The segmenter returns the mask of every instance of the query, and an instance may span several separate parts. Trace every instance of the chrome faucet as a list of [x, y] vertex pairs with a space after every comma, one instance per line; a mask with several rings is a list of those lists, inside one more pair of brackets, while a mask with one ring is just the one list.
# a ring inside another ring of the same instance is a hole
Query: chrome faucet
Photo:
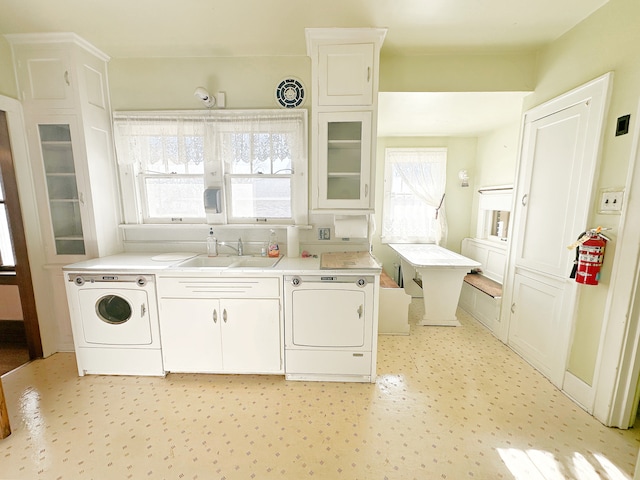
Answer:
[[218, 243], [219, 246], [225, 246], [237, 252], [238, 256], [242, 256], [244, 255], [243, 250], [243, 244], [241, 238], [238, 239], [237, 247], [235, 247], [223, 241], [219, 242]]

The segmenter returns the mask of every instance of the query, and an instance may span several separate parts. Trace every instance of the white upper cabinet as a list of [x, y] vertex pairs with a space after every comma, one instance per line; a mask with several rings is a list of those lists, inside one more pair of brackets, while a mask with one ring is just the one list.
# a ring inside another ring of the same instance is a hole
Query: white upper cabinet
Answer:
[[375, 159], [377, 132], [377, 107], [379, 56], [386, 29], [372, 28], [306, 28], [307, 54], [311, 57], [312, 73], [312, 126], [311, 130], [312, 158], [312, 210], [324, 213], [357, 213], [372, 212], [374, 207]]
[[6, 36], [11, 45], [20, 96], [24, 109], [28, 144], [38, 199], [47, 260], [50, 264], [65, 264], [93, 257], [108, 255], [122, 250], [118, 226], [120, 222], [118, 191], [113, 145], [107, 73], [108, 56], [74, 34], [19, 34]]
[[324, 106], [348, 105], [359, 106], [373, 105], [373, 77], [375, 46], [372, 42], [363, 44], [335, 45], [320, 45], [318, 51], [318, 104]]
[[318, 115], [319, 132], [318, 137], [319, 150], [317, 203], [319, 208], [339, 208], [368, 209], [370, 204], [370, 187], [371, 175], [370, 166], [372, 142], [371, 137], [371, 111], [361, 112], [323, 112]]
[[52, 110], [67, 109], [87, 111], [93, 109], [110, 114], [107, 75], [106, 67], [109, 57], [75, 34], [65, 33], [52, 33], [50, 34], [23, 34], [5, 35], [11, 44], [21, 100], [25, 109], [51, 112]]
[[55, 109], [62, 108], [73, 108], [75, 99], [72, 84], [71, 62], [68, 50], [55, 45], [43, 48], [39, 45], [29, 44], [19, 44], [14, 47], [15, 62], [21, 99], [27, 104], [37, 103], [43, 108]]

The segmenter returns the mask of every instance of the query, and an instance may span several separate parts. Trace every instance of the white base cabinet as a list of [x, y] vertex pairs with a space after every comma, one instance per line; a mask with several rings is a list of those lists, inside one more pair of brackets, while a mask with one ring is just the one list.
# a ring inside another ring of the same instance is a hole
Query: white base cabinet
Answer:
[[158, 284], [160, 325], [164, 367], [166, 371], [198, 373], [252, 373], [273, 374], [284, 373], [281, 311], [279, 296], [279, 279], [271, 278], [216, 278], [176, 277], [160, 278]]

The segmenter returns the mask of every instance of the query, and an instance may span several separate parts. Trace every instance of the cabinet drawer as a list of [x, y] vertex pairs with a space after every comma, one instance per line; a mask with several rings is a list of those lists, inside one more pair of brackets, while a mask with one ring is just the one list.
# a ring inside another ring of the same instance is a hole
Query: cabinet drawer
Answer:
[[204, 278], [192, 277], [159, 277], [158, 282], [158, 296], [165, 298], [257, 298], [265, 297], [270, 298], [279, 297], [281, 279], [277, 278]]

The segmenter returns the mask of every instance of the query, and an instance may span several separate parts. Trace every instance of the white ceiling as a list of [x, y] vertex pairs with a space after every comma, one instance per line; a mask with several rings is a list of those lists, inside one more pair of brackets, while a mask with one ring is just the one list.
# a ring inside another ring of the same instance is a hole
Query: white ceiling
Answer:
[[[381, 54], [420, 54], [450, 52], [495, 52], [533, 50], [556, 39], [603, 5], [609, 0], [302, 0], [295, 2], [283, 0], [0, 0], [0, 33], [75, 32], [112, 57], [237, 56], [306, 55], [304, 27], [387, 27], [388, 31]], [[465, 134], [489, 124], [489, 115], [497, 116], [500, 105], [518, 94], [481, 95], [469, 94], [445, 95], [384, 93], [380, 99], [380, 127], [382, 132], [412, 131], [421, 126], [439, 134]], [[471, 112], [470, 106], [479, 104], [479, 112]], [[482, 114], [481, 124], [471, 120]], [[508, 116], [513, 107], [506, 105]]]
[[388, 27], [383, 50], [389, 53], [401, 52], [411, 54], [464, 49], [485, 50], [518, 50], [535, 48], [556, 39], [603, 5], [608, 0], [298, 0], [149, 0], [0, 0], [0, 33], [49, 32], [75, 32], [113, 57], [277, 55], [305, 55], [304, 27]]

